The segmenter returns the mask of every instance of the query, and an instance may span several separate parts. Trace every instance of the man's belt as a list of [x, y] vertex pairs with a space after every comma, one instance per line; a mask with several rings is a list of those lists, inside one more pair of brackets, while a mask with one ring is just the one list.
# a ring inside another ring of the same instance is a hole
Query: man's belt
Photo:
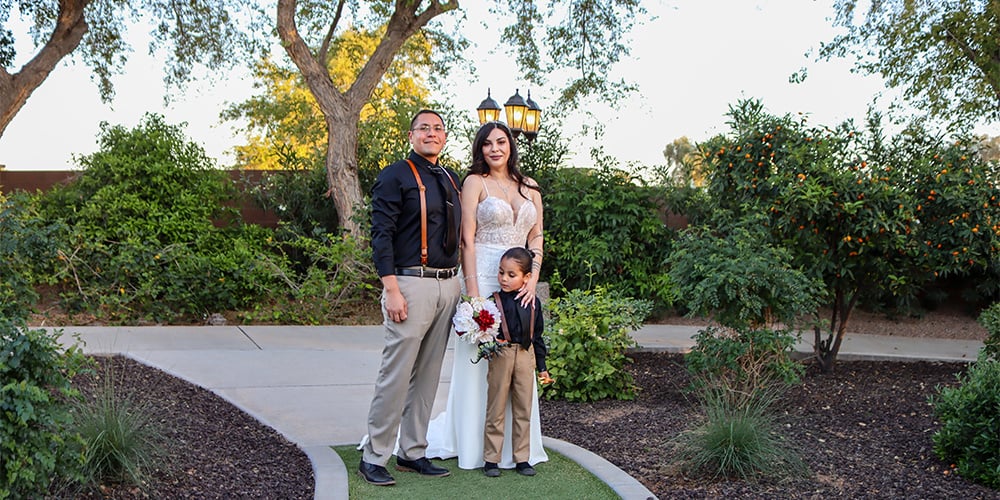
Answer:
[[420, 267], [414, 267], [410, 268], [395, 268], [395, 275], [431, 278], [440, 280], [452, 278], [458, 274], [458, 268], [442, 268]]

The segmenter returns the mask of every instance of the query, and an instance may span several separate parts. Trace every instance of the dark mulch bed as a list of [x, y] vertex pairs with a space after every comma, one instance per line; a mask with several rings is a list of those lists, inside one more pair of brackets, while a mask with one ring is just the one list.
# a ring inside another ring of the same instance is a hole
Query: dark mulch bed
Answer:
[[117, 393], [130, 395], [131, 401], [149, 411], [163, 438], [161, 445], [165, 454], [156, 470], [151, 471], [148, 483], [139, 487], [117, 484], [106, 484], [95, 490], [70, 493], [63, 491], [54, 494], [59, 497], [128, 499], [139, 498], [172, 499], [188, 498], [207, 499], [256, 498], [279, 499], [311, 499], [314, 495], [314, 481], [311, 464], [305, 453], [274, 430], [264, 425], [211, 392], [124, 357], [102, 358], [93, 358], [103, 364], [94, 371], [93, 376], [79, 376], [73, 383], [86, 393], [93, 390], [108, 373], [114, 378]]
[[[671, 474], [667, 458], [668, 442], [698, 416], [698, 406], [683, 390], [689, 381], [680, 355], [661, 353], [635, 353], [630, 368], [641, 391], [635, 401], [606, 401], [584, 404], [542, 400], [543, 433], [581, 446], [603, 456], [645, 484], [659, 498], [850, 498], [975, 499], [1000, 498], [1000, 493], [958, 478], [931, 451], [931, 435], [938, 428], [927, 400], [937, 386], [955, 384], [955, 376], [965, 365], [927, 362], [839, 362], [833, 375], [809, 373], [804, 383], [790, 390], [782, 405], [788, 438], [797, 446], [811, 470], [810, 478], [784, 482], [703, 481]], [[282, 437], [213, 394], [130, 360], [115, 357], [115, 376], [154, 413], [165, 434], [169, 456], [142, 489], [109, 485], [85, 498], [312, 498], [314, 482], [308, 457]]]
[[810, 477], [786, 482], [703, 481], [672, 474], [667, 459], [668, 442], [698, 416], [698, 405], [683, 391], [689, 381], [680, 354], [636, 353], [630, 369], [641, 391], [635, 401], [604, 401], [582, 404], [553, 401], [541, 401], [543, 434], [577, 444], [603, 456], [637, 479], [660, 498], [813, 498], [976, 499], [1000, 498], [1000, 493], [957, 477], [947, 465], [933, 455], [931, 437], [938, 427], [927, 399], [938, 386], [953, 385], [965, 365], [933, 362], [838, 362], [835, 374], [809, 373], [802, 385], [792, 388], [781, 405], [788, 436], [812, 471]]

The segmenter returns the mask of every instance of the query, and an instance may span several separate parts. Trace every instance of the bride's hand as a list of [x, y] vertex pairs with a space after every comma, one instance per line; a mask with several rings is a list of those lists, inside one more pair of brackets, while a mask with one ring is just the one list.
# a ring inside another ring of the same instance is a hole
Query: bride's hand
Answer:
[[528, 308], [533, 302], [536, 296], [536, 283], [526, 282], [519, 291], [515, 298], [520, 299], [522, 307]]

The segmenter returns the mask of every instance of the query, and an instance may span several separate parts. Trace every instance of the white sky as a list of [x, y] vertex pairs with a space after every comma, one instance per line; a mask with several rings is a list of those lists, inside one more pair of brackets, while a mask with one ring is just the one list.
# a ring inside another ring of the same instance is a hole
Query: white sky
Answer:
[[[632, 54], [611, 73], [639, 85], [639, 95], [615, 109], [595, 109], [608, 126], [602, 141], [606, 152], [624, 162], [634, 161], [649, 165], [663, 164], [663, 147], [682, 135], [696, 142], [727, 130], [725, 112], [740, 98], [757, 98], [774, 114], [806, 112], [812, 123], [834, 125], [846, 119], [862, 120], [869, 103], [880, 92], [891, 98], [879, 78], [853, 75], [846, 60], [813, 62], [820, 43], [833, 38], [829, 1], [777, 0], [654, 0], [642, 2], [656, 19], [632, 31]], [[163, 114], [170, 123], [187, 122], [186, 133], [224, 166], [232, 161], [227, 151], [240, 142], [229, 123], [219, 124], [219, 114], [228, 102], [238, 102], [252, 93], [251, 82], [238, 73], [213, 84], [195, 84], [164, 108], [161, 63], [146, 54], [146, 42], [137, 42], [124, 75], [115, 78], [117, 96], [111, 105], [102, 104], [86, 66], [63, 62], [33, 94], [0, 138], [0, 164], [11, 170], [44, 170], [76, 168], [72, 156], [95, 152], [100, 121], [134, 127], [146, 111]], [[454, 87], [443, 90], [458, 107], [466, 107], [474, 121], [475, 109], [491, 87], [494, 99], [501, 104], [518, 88], [523, 96], [528, 86], [512, 77], [513, 57], [490, 48], [500, 46], [496, 30], [484, 29], [481, 23], [488, 18], [480, 1], [465, 1], [470, 18], [467, 33], [479, 32], [472, 54], [476, 59], [477, 75], [453, 75]], [[587, 137], [571, 142], [578, 163], [589, 164], [589, 148], [597, 143]], [[809, 76], [803, 84], [789, 84], [788, 77], [805, 65]], [[544, 116], [546, 89], [532, 89], [532, 97], [541, 105]], [[1000, 136], [1000, 125], [976, 131]], [[18, 48], [22, 62], [33, 51], [23, 45]], [[568, 127], [579, 121], [569, 116]]]

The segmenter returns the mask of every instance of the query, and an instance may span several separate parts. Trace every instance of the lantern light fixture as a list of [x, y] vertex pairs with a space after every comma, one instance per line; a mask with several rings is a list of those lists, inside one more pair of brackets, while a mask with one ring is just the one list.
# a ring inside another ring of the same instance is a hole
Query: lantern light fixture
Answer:
[[491, 98], [490, 94], [490, 90], [488, 87], [488, 93], [487, 98], [482, 101], [477, 109], [480, 125], [484, 124], [488, 122], [498, 120], [502, 109], [496, 101]]
[[536, 102], [531, 99], [530, 89], [525, 100], [519, 93], [519, 89], [515, 90], [515, 94], [507, 100], [502, 108], [492, 99], [490, 88], [486, 98], [476, 107], [480, 125], [493, 121], [499, 120], [501, 110], [505, 111], [506, 122], [513, 136], [517, 139], [522, 133], [529, 144], [536, 138], [540, 127], [541, 109]]

